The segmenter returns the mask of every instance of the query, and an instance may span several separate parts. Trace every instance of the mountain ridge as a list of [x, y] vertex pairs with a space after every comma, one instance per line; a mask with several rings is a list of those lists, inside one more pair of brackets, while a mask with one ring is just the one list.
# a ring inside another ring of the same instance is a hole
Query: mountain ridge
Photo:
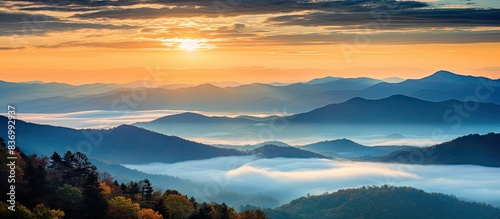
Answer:
[[500, 141], [500, 133], [490, 133], [482, 135], [478, 134], [473, 134], [462, 136], [447, 142], [428, 147], [398, 151], [383, 157], [372, 159], [375, 161], [397, 163], [422, 164], [438, 164], [457, 165], [464, 164], [477, 165], [493, 167], [500, 167], [500, 145], [498, 144]]
[[[68, 150], [76, 151], [81, 150], [93, 157], [106, 160], [115, 163], [140, 163], [163, 162], [168, 163], [188, 160], [205, 159], [222, 156], [234, 156], [243, 155], [243, 153], [235, 150], [219, 148], [187, 140], [174, 136], [169, 136], [141, 128], [129, 125], [122, 125], [109, 129], [75, 129], [30, 123], [20, 120], [16, 120], [17, 142], [18, 146], [24, 150], [27, 154], [34, 153], [49, 156], [55, 151], [62, 153]], [[7, 123], [7, 118], [0, 115], [0, 121]], [[5, 138], [6, 133], [1, 133], [0, 136]]]

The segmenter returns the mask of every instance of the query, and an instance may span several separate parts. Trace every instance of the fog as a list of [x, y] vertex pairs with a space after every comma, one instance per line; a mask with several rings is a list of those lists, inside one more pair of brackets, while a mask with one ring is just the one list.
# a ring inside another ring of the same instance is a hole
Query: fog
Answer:
[[[237, 126], [239, 125], [218, 125], [193, 123], [191, 124], [177, 124], [169, 126], [163, 125], [151, 125], [145, 128], [164, 134], [178, 136], [187, 139], [208, 144], [228, 144], [237, 145], [254, 144], [269, 141], [281, 141], [293, 145], [301, 145], [313, 143], [320, 141], [330, 140], [342, 138], [347, 138], [362, 144], [371, 146], [378, 145], [398, 145], [429, 146], [441, 143], [465, 135], [473, 133], [484, 134], [491, 132], [500, 132], [500, 126], [484, 124], [480, 125], [462, 125], [458, 129], [454, 129], [452, 125], [412, 124], [303, 124], [274, 125], [271, 123], [261, 123], [253, 125]], [[436, 133], [444, 133], [436, 138]]]
[[[118, 111], [96, 110], [90, 110], [88, 111], [83, 111], [64, 113], [18, 113], [18, 119], [35, 123], [67, 127], [78, 129], [95, 128], [110, 128], [125, 124], [130, 124], [138, 122], [145, 122], [154, 120], [165, 116], [177, 114], [185, 112], [184, 110], [152, 110], [136, 111], [132, 110], [128, 111]], [[235, 113], [215, 112], [193, 111], [191, 112], [212, 116], [239, 116]], [[248, 114], [255, 116], [269, 116], [265, 114]], [[7, 116], [4, 112], [2, 115]]]
[[189, 161], [170, 164], [157, 163], [145, 165], [125, 165], [126, 167], [154, 174], [166, 174], [202, 183], [204, 187], [192, 189], [202, 192], [198, 198], [204, 201], [208, 201], [219, 192], [230, 191], [246, 194], [263, 194], [273, 196], [283, 203], [308, 194], [321, 194], [325, 192], [331, 192], [343, 188], [352, 188], [371, 185], [382, 185], [387, 184], [399, 186], [409, 186], [425, 190], [427, 192], [437, 192], [455, 195], [460, 198], [497, 204], [500, 199], [500, 168], [493, 168], [469, 165], [412, 165], [341, 161], [314, 158], [310, 159], [299, 159], [285, 158], [263, 159], [253, 156], [243, 157], [225, 157], [194, 161]]
[[[341, 138], [347, 138], [365, 145], [398, 145], [429, 146], [453, 139], [460, 136], [475, 133], [484, 134], [490, 132], [500, 132], [500, 125], [463, 125], [456, 129], [451, 125], [421, 125], [409, 124], [401, 125], [367, 124], [333, 124], [329, 125], [309, 124], [284, 124], [268, 122], [245, 126], [236, 126], [225, 124], [220, 124], [216, 126], [212, 124], [177, 124], [170, 126], [148, 127], [148, 129], [168, 135], [172, 135], [207, 144], [226, 144], [239, 145], [260, 143], [266, 141], [281, 141], [293, 145], [301, 145]], [[169, 110], [125, 111], [114, 111], [93, 110], [68, 113], [18, 113], [18, 119], [35, 123], [67, 127], [79, 129], [88, 128], [110, 128], [125, 124], [132, 124], [138, 122], [150, 121], [168, 115], [177, 114], [184, 111]], [[210, 116], [237, 116], [237, 113], [210, 112], [195, 111], [199, 113]], [[438, 139], [432, 136], [437, 129], [446, 134]], [[252, 116], [267, 116], [263, 114], [255, 114]]]

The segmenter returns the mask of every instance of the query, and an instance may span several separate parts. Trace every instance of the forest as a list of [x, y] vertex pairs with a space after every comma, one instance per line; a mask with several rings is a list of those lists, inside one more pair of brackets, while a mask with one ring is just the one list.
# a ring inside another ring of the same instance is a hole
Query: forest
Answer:
[[[194, 197], [188, 197], [175, 190], [168, 190], [164, 191], [156, 190], [148, 179], [138, 181], [122, 182], [113, 179], [111, 175], [105, 172], [100, 172], [90, 161], [85, 153], [68, 151], [62, 155], [55, 152], [49, 157], [33, 155], [27, 155], [17, 148], [13, 156], [17, 157], [15, 169], [15, 211], [9, 210], [10, 204], [4, 201], [0, 201], [0, 218], [27, 219], [61, 219], [65, 218], [80, 219], [86, 218], [127, 219], [245, 219], [266, 219], [264, 212], [258, 209], [238, 212], [224, 203], [198, 203]], [[2, 176], [8, 176], [10, 168], [7, 164], [8, 151], [4, 139], [0, 137], [0, 160]], [[7, 192], [11, 185], [7, 180], [1, 180], [0, 187]]]

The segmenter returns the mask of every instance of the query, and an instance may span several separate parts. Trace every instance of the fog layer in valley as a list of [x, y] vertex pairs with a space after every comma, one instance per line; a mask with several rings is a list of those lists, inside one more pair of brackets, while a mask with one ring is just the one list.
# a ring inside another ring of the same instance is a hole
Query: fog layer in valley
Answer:
[[208, 200], [219, 192], [228, 191], [251, 194], [263, 194], [273, 196], [283, 203], [308, 194], [321, 194], [343, 188], [387, 184], [401, 186], [410, 186], [430, 192], [437, 192], [455, 195], [460, 198], [493, 203], [500, 201], [500, 168], [493, 168], [469, 165], [430, 165], [426, 166], [420, 165], [388, 164], [363, 162], [337, 161], [325, 159], [299, 159], [285, 158], [261, 159], [255, 156], [246, 156], [244, 157], [223, 157], [204, 160], [182, 162], [171, 164], [158, 163], [141, 165], [126, 165], [126, 167], [154, 174], [167, 174], [203, 183], [206, 187], [197, 189], [203, 194], [199, 198]]
[[[229, 128], [222, 125], [215, 127], [211, 124], [203, 124], [177, 125], [170, 127], [160, 127], [151, 129], [167, 135], [172, 135], [207, 144], [228, 144], [239, 145], [260, 143], [266, 141], [282, 141], [292, 145], [300, 145], [341, 138], [347, 138], [364, 145], [396, 145], [429, 146], [453, 139], [460, 136], [472, 133], [484, 134], [490, 132], [500, 132], [500, 126], [492, 125], [463, 125], [456, 129], [451, 125], [411, 125], [347, 124], [319, 125], [315, 124], [303, 125], [277, 123], [273, 125], [268, 122], [259, 125], [234, 128]], [[107, 111], [95, 110], [70, 113], [58, 113], [50, 114], [29, 113], [19, 114], [18, 118], [30, 122], [81, 129], [90, 128], [109, 128], [124, 124], [131, 124], [144, 121], [150, 121], [163, 116], [180, 113], [179, 111], [171, 110], [129, 111]], [[443, 135], [436, 138], [433, 134], [435, 130], [443, 130]], [[207, 115], [220, 115], [216, 113], [209, 114], [203, 113]]]

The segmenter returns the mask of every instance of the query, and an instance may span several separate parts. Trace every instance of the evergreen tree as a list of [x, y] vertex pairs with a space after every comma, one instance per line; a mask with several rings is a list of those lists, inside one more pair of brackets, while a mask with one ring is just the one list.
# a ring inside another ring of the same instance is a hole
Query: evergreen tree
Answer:
[[50, 158], [52, 163], [61, 163], [62, 161], [62, 157], [56, 152], [54, 152], [51, 156]]
[[91, 171], [87, 176], [83, 193], [83, 200], [82, 204], [83, 204], [82, 212], [85, 218], [104, 218], [107, 210], [108, 204], [102, 194], [102, 190], [99, 183], [98, 179], [98, 175], [97, 171]]
[[158, 198], [154, 205], [153, 210], [157, 212], [161, 215], [166, 219], [169, 218], [168, 209], [167, 209], [165, 204], [164, 199], [165, 198], [161, 197], [159, 198]]
[[47, 159], [43, 157], [41, 158], [35, 155], [31, 155], [25, 158], [25, 165], [23, 170], [24, 174], [24, 180], [26, 180], [28, 184], [28, 191], [26, 195], [28, 195], [35, 198], [28, 199], [25, 204], [30, 207], [32, 207], [37, 203], [41, 203], [40, 198], [49, 196], [53, 194], [51, 191], [53, 191], [49, 183], [48, 173], [46, 169], [47, 165]]
[[71, 169], [73, 168], [73, 164], [75, 159], [74, 155], [71, 151], [67, 151], [64, 155], [63, 157], [64, 157], [63, 161], [64, 165]]
[[153, 192], [153, 189], [151, 184], [149, 180], [147, 179], [146, 179], [142, 181], [141, 191], [142, 199], [145, 200], [150, 200]]

